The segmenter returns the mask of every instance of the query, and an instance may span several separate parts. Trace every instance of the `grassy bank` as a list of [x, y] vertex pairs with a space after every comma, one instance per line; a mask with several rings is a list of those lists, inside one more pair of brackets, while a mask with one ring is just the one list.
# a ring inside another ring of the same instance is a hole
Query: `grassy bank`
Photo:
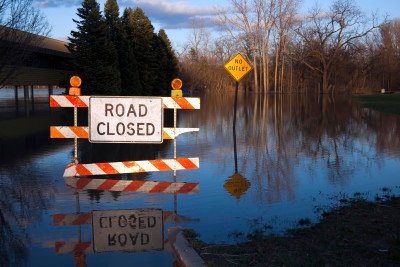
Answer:
[[45, 117], [24, 118], [12, 119], [8, 120], [0, 121], [0, 139], [9, 139], [22, 137], [46, 131], [49, 131], [49, 120], [48, 116], [43, 116]]
[[379, 111], [393, 114], [400, 115], [400, 93], [388, 93], [384, 94], [378, 93], [373, 93], [375, 94], [366, 95], [362, 95], [354, 96], [354, 100], [355, 99], [364, 107], [372, 109]]
[[384, 201], [371, 202], [361, 199], [350, 200], [347, 204], [323, 213], [323, 218], [319, 223], [309, 227], [289, 230], [285, 236], [277, 236], [273, 235], [263, 236], [256, 232], [251, 234], [252, 241], [234, 245], [205, 244], [197, 239], [198, 237], [189, 231], [188, 238], [208, 266], [347, 266], [400, 266], [400, 198], [392, 196]]

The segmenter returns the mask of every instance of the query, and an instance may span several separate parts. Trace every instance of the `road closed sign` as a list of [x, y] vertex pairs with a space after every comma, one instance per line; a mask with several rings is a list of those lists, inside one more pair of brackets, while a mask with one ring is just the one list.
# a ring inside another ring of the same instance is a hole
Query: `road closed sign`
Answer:
[[102, 210], [92, 211], [93, 248], [95, 252], [128, 251], [133, 252], [142, 251], [159, 250], [163, 249], [164, 239], [163, 235], [164, 231], [163, 213], [162, 209], [155, 209], [150, 208], [146, 209], [133, 209], [111, 210]]
[[100, 97], [96, 96], [89, 99], [89, 141], [95, 143], [105, 143], [109, 142], [120, 143], [163, 143], [163, 105], [161, 97]]

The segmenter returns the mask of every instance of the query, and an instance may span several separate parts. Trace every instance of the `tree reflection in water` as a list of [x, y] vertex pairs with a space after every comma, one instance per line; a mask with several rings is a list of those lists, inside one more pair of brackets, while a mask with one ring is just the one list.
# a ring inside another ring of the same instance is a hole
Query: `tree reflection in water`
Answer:
[[29, 167], [24, 170], [16, 169], [10, 164], [6, 166], [4, 164], [1, 169], [9, 175], [1, 175], [0, 188], [0, 261], [3, 266], [22, 266], [27, 260], [28, 256], [28, 252], [27, 248], [30, 244], [30, 238], [27, 228], [40, 220], [41, 212], [49, 206], [48, 201], [53, 194], [51, 188], [42, 188], [38, 185], [42, 183], [38, 178], [30, 174]]
[[[346, 184], [359, 168], [369, 168], [370, 162], [379, 163], [380, 159], [378, 153], [392, 153], [389, 151], [397, 151], [400, 144], [399, 127], [399, 116], [380, 113], [359, 107], [350, 96], [315, 95], [297, 94], [268, 94], [264, 95], [240, 92], [238, 98], [236, 128], [239, 173], [245, 175], [252, 185], [259, 203], [274, 203], [279, 202], [284, 198], [291, 199], [295, 198], [298, 172], [297, 168], [302, 167], [301, 174], [310, 177], [318, 177], [322, 160], [326, 162], [326, 176], [330, 184]], [[207, 149], [211, 150], [220, 149], [214, 153], [225, 153], [221, 149], [221, 144], [228, 144], [227, 140], [232, 140], [231, 124], [234, 110], [234, 102], [233, 93], [213, 93], [202, 95], [202, 112], [194, 116], [189, 116], [182, 118], [184, 124], [193, 123], [201, 129], [200, 134], [210, 144], [201, 145], [199, 158], [208, 157]], [[218, 156], [219, 166], [226, 166], [233, 163], [226, 162], [231, 158]]]

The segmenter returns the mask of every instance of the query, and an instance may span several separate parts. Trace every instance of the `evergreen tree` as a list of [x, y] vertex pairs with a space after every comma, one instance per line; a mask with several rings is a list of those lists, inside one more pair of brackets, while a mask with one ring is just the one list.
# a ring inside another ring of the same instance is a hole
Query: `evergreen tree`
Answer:
[[99, 4], [94, 0], [83, 0], [81, 8], [78, 8], [77, 14], [80, 20], [73, 20], [77, 25], [77, 31], [71, 31], [71, 37], [69, 37], [69, 43], [68, 48], [74, 57], [74, 61], [77, 73], [82, 79], [82, 89], [85, 94], [116, 95], [120, 94], [120, 75], [118, 69], [118, 63], [117, 52], [113, 44], [110, 39], [109, 32], [100, 12]]
[[138, 8], [134, 10], [130, 8], [125, 8], [123, 16], [123, 21], [126, 27], [129, 41], [133, 48], [139, 69], [139, 74], [142, 91], [142, 95], [154, 95], [154, 88], [157, 86], [156, 83], [158, 73], [156, 71], [156, 58], [153, 52], [154, 50], [154, 29], [148, 17], [144, 13], [142, 9]]
[[107, 0], [104, 7], [104, 11], [105, 21], [108, 27], [111, 40], [116, 48], [118, 56], [118, 68], [120, 73], [121, 79], [121, 95], [141, 95], [142, 91], [139, 76], [137, 62], [133, 50], [132, 46], [130, 46], [125, 28], [119, 15], [119, 8], [116, 0]]
[[170, 88], [170, 83], [173, 79], [178, 77], [179, 70], [178, 67], [178, 60], [176, 57], [175, 52], [172, 47], [171, 43], [164, 29], [160, 29], [158, 33], [158, 36], [161, 40], [164, 46], [164, 48], [166, 52], [166, 70], [165, 68], [166, 76], [165, 74], [167, 88]]
[[152, 44], [153, 42], [152, 49], [152, 53], [155, 60], [154, 71], [158, 74], [154, 77], [154, 81], [156, 85], [153, 90], [153, 94], [163, 96], [167, 94], [171, 88], [169, 84], [171, 83], [167, 81], [167, 68], [168, 60], [166, 47], [164, 42], [158, 35], [154, 34]]

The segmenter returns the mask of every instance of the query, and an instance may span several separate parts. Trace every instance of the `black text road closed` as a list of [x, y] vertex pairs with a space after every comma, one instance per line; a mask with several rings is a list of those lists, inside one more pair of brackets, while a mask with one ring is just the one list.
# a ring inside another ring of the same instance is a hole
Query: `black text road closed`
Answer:
[[158, 97], [96, 97], [90, 97], [89, 104], [89, 142], [96, 142], [135, 143], [162, 143], [163, 139], [163, 107], [162, 98]]
[[164, 240], [163, 235], [163, 213], [162, 209], [150, 209], [132, 209], [96, 211], [92, 212], [93, 246], [95, 252], [124, 251], [140, 251], [159, 250], [163, 249]]

